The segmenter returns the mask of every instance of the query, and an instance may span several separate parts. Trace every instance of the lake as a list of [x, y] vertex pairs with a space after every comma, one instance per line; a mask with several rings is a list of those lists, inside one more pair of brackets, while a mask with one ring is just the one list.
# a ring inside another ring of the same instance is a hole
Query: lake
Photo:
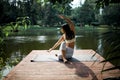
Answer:
[[[56, 41], [57, 43], [57, 41], [61, 35], [60, 30], [59, 28], [55, 28], [53, 29], [43, 29], [29, 30], [22, 32], [14, 33], [5, 39], [6, 47], [4, 48], [5, 50], [5, 54], [3, 55], [5, 62], [6, 63], [5, 68], [3, 68], [0, 72], [0, 76], [1, 78], [9, 73], [10, 70], [17, 64], [28, 54], [33, 50], [47, 50], [53, 46]], [[81, 49], [81, 50], [84, 49], [90, 49], [97, 50], [99, 49], [100, 51], [101, 47], [102, 43], [101, 44], [102, 39], [99, 37], [102, 33], [107, 31], [107, 29], [101, 28], [93, 28], [87, 29], [81, 28], [77, 28], [76, 31], [76, 39], [75, 48], [76, 50]], [[56, 48], [59, 49], [59, 48], [60, 47]]]

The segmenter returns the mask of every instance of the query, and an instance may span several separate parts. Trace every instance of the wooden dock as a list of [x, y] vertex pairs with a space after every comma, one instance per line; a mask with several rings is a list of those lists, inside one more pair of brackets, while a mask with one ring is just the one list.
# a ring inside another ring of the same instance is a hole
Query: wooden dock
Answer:
[[[105, 78], [112, 77], [116, 77], [120, 76], [120, 70], [115, 70], [104, 72], [101, 75], [102, 66], [103, 68], [103, 63], [99, 63], [99, 62], [104, 59], [99, 55], [98, 54], [93, 57], [95, 57], [93, 60], [90, 60], [84, 59], [86, 58], [88, 58], [85, 56], [89, 55], [89, 57], [93, 55], [96, 52], [92, 50], [75, 50], [74, 53], [75, 56], [82, 56], [83, 61], [81, 58], [81, 61], [77, 60], [71, 61], [71, 64], [65, 64], [62, 62], [55, 60], [47, 60], [45, 61], [44, 55], [48, 55], [47, 58], [52, 56], [56, 57], [55, 54], [60, 52], [58, 50], [54, 50], [50, 53], [49, 53], [45, 50], [34, 50], [29, 54], [17, 65], [14, 68], [3, 80], [103, 80]], [[42, 55], [42, 56], [44, 60], [42, 61], [34, 61], [32, 62], [30, 61], [39, 55]], [[112, 67], [113, 65], [109, 63], [107, 63], [105, 67], [105, 69]], [[96, 61], [95, 63], [94, 63], [95, 59], [97, 59]], [[86, 57], [84, 58], [83, 57]]]

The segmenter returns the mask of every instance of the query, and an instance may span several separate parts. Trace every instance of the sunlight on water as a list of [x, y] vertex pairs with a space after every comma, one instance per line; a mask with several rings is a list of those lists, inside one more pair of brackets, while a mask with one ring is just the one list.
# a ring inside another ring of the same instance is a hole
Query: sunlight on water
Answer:
[[47, 36], [43, 35], [41, 36], [14, 36], [6, 38], [6, 40], [10, 40], [9, 41], [11, 40], [15, 43], [24, 43], [33, 41], [37, 41], [41, 43], [46, 43], [46, 41], [53, 40], [57, 40], [60, 36], [61, 35], [55, 36], [49, 36], [45, 35]]
[[45, 43], [47, 39], [46, 36], [38, 36], [37, 39], [38, 40], [42, 43]]

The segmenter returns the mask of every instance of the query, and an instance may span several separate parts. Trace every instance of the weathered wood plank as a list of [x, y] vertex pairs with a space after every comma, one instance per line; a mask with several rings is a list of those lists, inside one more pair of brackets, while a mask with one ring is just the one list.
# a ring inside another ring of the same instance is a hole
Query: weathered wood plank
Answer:
[[[93, 65], [93, 61], [85, 62], [87, 61], [72, 62], [72, 64], [65, 64], [61, 62], [55, 61], [50, 62], [46, 61], [40, 62], [31, 62], [31, 59], [37, 54], [41, 54], [41, 55], [43, 54], [54, 55], [60, 51], [56, 50], [53, 50], [50, 54], [45, 50], [34, 50], [29, 54], [17, 65], [15, 67], [3, 80], [93, 80], [91, 79], [96, 80], [103, 80], [103, 78], [112, 77], [120, 76], [120, 71], [118, 70], [109, 71], [105, 72], [102, 74], [101, 75], [101, 71], [103, 64], [101, 63], [99, 63], [99, 61], [95, 62], [93, 66], [92, 63]], [[81, 55], [90, 54], [92, 55], [96, 52], [92, 50], [75, 50], [74, 54]], [[106, 63], [108, 64], [104, 67], [107, 68], [114, 66], [109, 63]], [[94, 57], [99, 57], [100, 62], [102, 60], [104, 59], [99, 55], [98, 54]]]

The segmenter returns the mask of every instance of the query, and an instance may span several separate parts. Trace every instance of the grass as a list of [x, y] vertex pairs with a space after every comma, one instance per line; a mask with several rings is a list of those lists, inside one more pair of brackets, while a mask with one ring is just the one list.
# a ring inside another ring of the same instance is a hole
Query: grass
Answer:
[[[24, 29], [24, 26], [19, 26], [18, 28], [18, 32], [16, 33], [17, 32], [12, 32], [12, 27], [10, 26], [5, 26], [4, 30], [5, 32], [9, 32], [9, 35], [13, 35], [16, 36], [14, 35], [22, 36], [29, 35], [27, 36], [34, 35], [46, 35], [53, 34], [51, 35], [55, 34], [57, 33], [55, 32], [60, 33], [60, 27], [44, 27], [37, 25], [30, 25], [30, 27], [29, 25], [27, 29]], [[108, 31], [108, 28], [100, 27], [86, 26], [83, 27], [75, 26], [76, 32], [76, 34], [82, 32], [86, 31], [90, 31], [105, 32], [107, 29]]]

